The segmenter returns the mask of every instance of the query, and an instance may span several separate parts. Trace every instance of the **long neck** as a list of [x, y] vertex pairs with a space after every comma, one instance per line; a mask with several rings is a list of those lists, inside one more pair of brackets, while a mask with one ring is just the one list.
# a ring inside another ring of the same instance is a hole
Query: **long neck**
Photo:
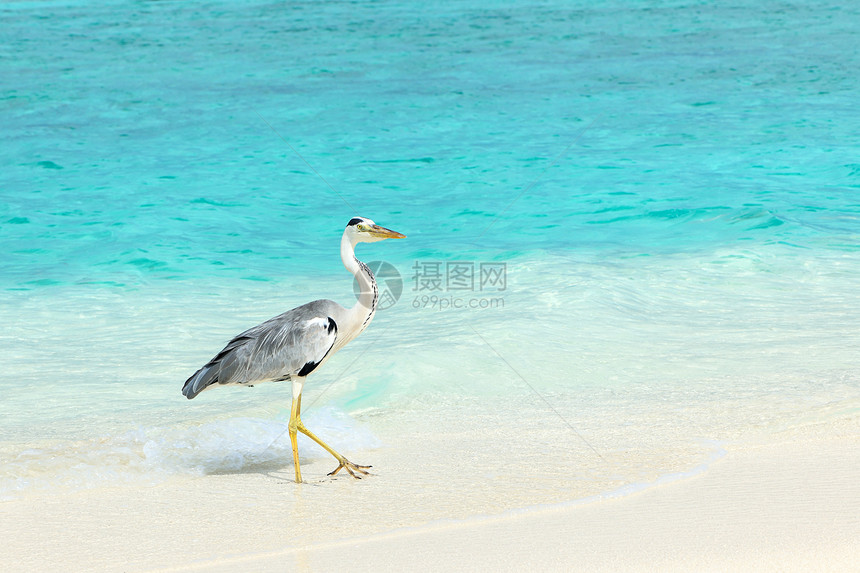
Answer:
[[354, 246], [345, 233], [341, 242], [341, 258], [346, 269], [354, 275], [358, 283], [360, 290], [358, 301], [349, 311], [350, 319], [352, 323], [350, 330], [355, 332], [352, 336], [356, 335], [368, 325], [372, 319], [375, 312], [378, 300], [378, 288], [374, 275], [366, 265], [355, 257]]

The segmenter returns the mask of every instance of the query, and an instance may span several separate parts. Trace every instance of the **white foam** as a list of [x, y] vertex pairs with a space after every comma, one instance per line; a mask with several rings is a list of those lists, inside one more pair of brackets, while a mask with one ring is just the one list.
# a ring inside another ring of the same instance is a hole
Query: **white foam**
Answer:
[[[16, 453], [0, 468], [0, 499], [8, 499], [26, 491], [51, 489], [59, 486], [77, 488], [94, 487], [118, 483], [153, 483], [178, 474], [195, 475], [265, 471], [292, 465], [292, 452], [287, 430], [287, 421], [283, 419], [227, 418], [203, 424], [178, 427], [141, 427], [115, 435], [96, 439], [57, 443], [39, 448], [30, 448]], [[305, 423], [322, 439], [342, 450], [353, 451], [377, 447], [380, 443], [371, 432], [337, 409], [326, 407], [302, 417]], [[308, 460], [330, 455], [300, 435], [299, 450], [301, 459]]]

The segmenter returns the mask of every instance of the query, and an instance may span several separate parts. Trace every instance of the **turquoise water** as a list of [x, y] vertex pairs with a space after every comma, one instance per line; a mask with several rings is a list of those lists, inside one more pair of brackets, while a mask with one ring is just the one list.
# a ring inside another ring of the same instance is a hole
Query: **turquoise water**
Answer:
[[[735, 439], [761, 427], [776, 431], [856, 412], [859, 402], [860, 172], [856, 24], [860, 9], [835, 3], [487, 2], [50, 2], [9, 2], [0, 7], [0, 162], [0, 316], [3, 348], [0, 494], [189, 473], [226, 471], [289, 458], [289, 445], [281, 441], [287, 388], [224, 389], [188, 403], [179, 392], [182, 382], [236, 333], [299, 303], [323, 297], [351, 303], [350, 280], [338, 260], [338, 239], [348, 218], [360, 213], [409, 236], [408, 240], [363, 246], [360, 257], [391, 262], [403, 276], [403, 295], [309, 387], [308, 418], [346, 449], [376, 448], [401, 423], [466, 412], [489, 423], [539, 419], [571, 445], [582, 471], [630, 479], [692, 467], [708, 455], [703, 441]], [[505, 263], [507, 288], [420, 290], [416, 264]], [[606, 469], [593, 453], [638, 452], [642, 454]]]

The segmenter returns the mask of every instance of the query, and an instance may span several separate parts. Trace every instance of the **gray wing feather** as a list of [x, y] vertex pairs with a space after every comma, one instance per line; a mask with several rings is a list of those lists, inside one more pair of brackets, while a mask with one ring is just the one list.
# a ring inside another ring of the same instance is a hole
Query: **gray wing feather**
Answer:
[[295, 376], [306, 376], [324, 360], [333, 347], [337, 337], [337, 324], [331, 314], [337, 314], [335, 302], [322, 300], [309, 303], [277, 316], [238, 335], [227, 344], [224, 349], [186, 381], [183, 387], [183, 394], [190, 399], [214, 384], [248, 384], [276, 380], [287, 380]]

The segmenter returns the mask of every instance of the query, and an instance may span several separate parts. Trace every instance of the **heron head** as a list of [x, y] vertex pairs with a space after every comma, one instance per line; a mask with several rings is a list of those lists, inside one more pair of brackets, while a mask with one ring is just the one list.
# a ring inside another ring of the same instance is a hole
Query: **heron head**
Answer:
[[368, 218], [360, 217], [355, 217], [348, 222], [345, 232], [350, 238], [353, 244], [361, 242], [374, 242], [392, 238], [405, 238], [405, 235], [378, 225]]

